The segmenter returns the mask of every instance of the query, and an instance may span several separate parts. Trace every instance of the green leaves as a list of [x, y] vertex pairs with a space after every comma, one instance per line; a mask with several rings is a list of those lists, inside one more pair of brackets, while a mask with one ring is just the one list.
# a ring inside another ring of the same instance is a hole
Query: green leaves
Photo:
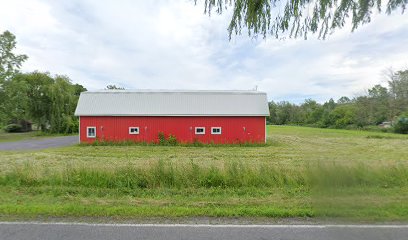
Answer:
[[6, 123], [13, 122], [17, 122], [21, 120], [32, 120], [42, 131], [49, 131], [53, 133], [72, 133], [78, 131], [78, 121], [74, 114], [75, 108], [81, 91], [87, 91], [82, 85], [76, 84], [72, 84], [70, 79], [65, 76], [51, 76], [47, 73], [35, 72], [22, 74], [20, 73], [4, 83], [5, 100], [3, 105], [5, 110], [4, 112], [6, 115], [4, 120]]
[[16, 44], [16, 38], [10, 31], [6, 31], [0, 35], [0, 84], [6, 80], [10, 79], [13, 75], [17, 73], [23, 62], [28, 58], [27, 55], [22, 54], [20, 55], [13, 54], [13, 50], [15, 50]]
[[[228, 29], [230, 40], [233, 34], [240, 35], [244, 26], [249, 36], [256, 37], [261, 34], [265, 39], [268, 34], [276, 38], [293, 37], [303, 37], [306, 39], [308, 34], [313, 33], [317, 33], [319, 38], [325, 39], [332, 32], [345, 26], [347, 18], [350, 18], [351, 30], [353, 31], [363, 24], [370, 23], [373, 12], [381, 12], [381, 6], [383, 2], [380, 0], [317, 0], [315, 1], [307, 0], [222, 0], [205, 0], [205, 13], [210, 15], [213, 10], [220, 15], [229, 7], [233, 7], [233, 14]], [[404, 13], [408, 0], [389, 0], [387, 4], [387, 14], [400, 9]]]

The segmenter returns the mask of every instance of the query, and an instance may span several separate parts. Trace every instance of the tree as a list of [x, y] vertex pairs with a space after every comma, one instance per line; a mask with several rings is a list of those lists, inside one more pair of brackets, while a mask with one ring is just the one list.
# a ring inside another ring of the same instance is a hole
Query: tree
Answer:
[[6, 96], [4, 88], [5, 82], [15, 75], [18, 71], [22, 63], [27, 59], [27, 55], [17, 55], [13, 53], [16, 46], [16, 39], [14, 35], [8, 31], [4, 31], [0, 36], [0, 126], [6, 122], [9, 117], [6, 110]]
[[70, 133], [78, 131], [78, 119], [73, 115], [81, 92], [86, 90], [82, 85], [76, 84], [72, 84], [70, 79], [66, 76], [58, 75], [52, 77], [49, 73], [33, 72], [31, 73], [19, 73], [5, 83], [5, 91], [7, 100], [5, 103], [5, 107], [7, 115], [7, 123], [17, 123], [26, 120], [30, 120], [34, 123], [43, 131], [49, 131], [53, 133]]
[[397, 72], [392, 74], [388, 83], [389, 85], [389, 89], [392, 100], [391, 109], [392, 107], [393, 111], [394, 116], [395, 116], [401, 113], [401, 112], [408, 111], [408, 69], [406, 70]]
[[369, 109], [364, 110], [369, 112], [370, 117], [370, 121], [371, 123], [376, 125], [384, 121], [393, 116], [389, 116], [389, 94], [387, 88], [384, 87], [380, 85], [375, 85], [374, 87], [368, 90], [368, 96], [370, 99]]
[[394, 131], [397, 133], [408, 134], [408, 113], [403, 113], [405, 114], [400, 115], [397, 120], [394, 127]]
[[29, 102], [29, 98], [27, 94], [29, 87], [28, 83], [25, 80], [24, 74], [16, 74], [13, 78], [9, 80], [4, 83], [4, 94], [6, 101], [3, 102], [4, 113], [6, 114], [4, 117], [3, 122], [8, 124], [11, 123], [17, 123], [21, 120], [25, 120], [29, 118], [28, 115], [28, 110], [27, 112]]
[[[78, 131], [78, 120], [74, 115], [75, 109], [80, 93], [87, 90], [81, 84], [72, 84], [68, 77], [58, 75], [54, 77], [47, 73], [36, 72], [28, 73], [20, 73], [19, 69], [22, 63], [27, 59], [27, 55], [17, 55], [12, 52], [16, 46], [15, 36], [6, 30], [0, 37], [0, 125], [12, 123], [28, 123], [28, 120], [33, 121], [39, 129], [56, 133], [69, 133]], [[113, 85], [114, 88], [121, 89]]]
[[106, 89], [104, 90], [125, 90], [125, 88], [116, 86], [117, 85], [107, 85]]
[[[309, 33], [318, 33], [319, 38], [324, 38], [330, 33], [345, 26], [348, 18], [351, 18], [351, 26], [353, 31], [361, 25], [371, 22], [372, 13], [382, 11], [381, 7], [385, 0], [285, 0], [205, 0], [204, 7], [207, 14], [211, 15], [214, 11], [219, 14], [229, 7], [233, 7], [233, 14], [228, 27], [229, 39], [234, 34], [241, 34], [243, 28], [247, 29], [249, 36], [256, 36], [261, 35], [265, 38], [269, 34], [277, 38], [284, 36], [295, 37], [303, 37], [306, 39]], [[388, 0], [386, 10], [387, 14], [400, 9], [403, 13], [408, 2], [408, 0]]]
[[267, 120], [268, 124], [275, 124], [273, 125], [277, 124], [277, 104], [273, 101], [272, 101], [268, 103], [270, 115], [267, 118]]
[[348, 96], [343, 96], [341, 97], [337, 100], [338, 105], [339, 104], [346, 104], [351, 102], [350, 98], [346, 97]]
[[10, 79], [13, 75], [17, 73], [20, 68], [22, 64], [28, 57], [25, 54], [19, 55], [14, 54], [13, 51], [16, 46], [16, 38], [10, 31], [4, 31], [0, 36], [0, 85], [6, 80]]
[[54, 83], [50, 86], [49, 91], [49, 95], [51, 100], [50, 117], [49, 121], [50, 123], [50, 132], [55, 133], [71, 133], [77, 131], [78, 124], [77, 120], [74, 116], [75, 109], [77, 104], [78, 98], [76, 94], [77, 86], [72, 84], [70, 79], [65, 76], [59, 76], [57, 75], [54, 80]]
[[39, 128], [44, 131], [48, 128], [49, 122], [51, 111], [50, 112], [52, 101], [49, 94], [50, 87], [54, 82], [53, 78], [51, 77], [49, 73], [34, 72], [32, 73], [24, 74], [25, 80], [29, 86], [27, 94], [29, 98], [29, 101], [27, 110], [32, 120], [34, 120]]
[[306, 99], [304, 103], [300, 106], [301, 112], [302, 110], [302, 121], [300, 122], [307, 124], [314, 124], [319, 121], [323, 113], [323, 109], [320, 104], [319, 104], [314, 100], [310, 99]]
[[87, 89], [83, 86], [79, 84], [75, 84], [73, 85], [74, 89], [74, 95], [78, 97], [79, 97], [81, 93], [87, 91]]

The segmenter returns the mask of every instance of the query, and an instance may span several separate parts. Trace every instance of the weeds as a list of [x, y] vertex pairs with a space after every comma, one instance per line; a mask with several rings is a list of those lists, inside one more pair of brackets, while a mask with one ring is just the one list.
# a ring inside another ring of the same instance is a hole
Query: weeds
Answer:
[[379, 135], [369, 135], [365, 138], [370, 139], [395, 139], [395, 138], [391, 136]]
[[207, 166], [200, 166], [193, 162], [189, 164], [175, 164], [160, 160], [146, 168], [136, 168], [131, 166], [108, 169], [100, 169], [88, 167], [75, 168], [69, 167], [60, 172], [51, 172], [44, 168], [41, 173], [27, 165], [12, 170], [0, 176], [0, 185], [25, 186], [68, 186], [81, 187], [104, 188], [154, 189], [159, 188], [237, 188], [248, 187], [263, 188], [267, 187], [278, 188], [321, 188], [319, 189], [363, 186], [386, 187], [408, 186], [408, 168], [403, 166], [381, 167], [370, 167], [365, 165], [345, 166], [328, 165], [315, 167], [308, 167], [292, 169], [286, 169], [264, 164], [255, 167], [239, 162], [226, 162], [223, 167]]
[[81, 143], [77, 145], [81, 146], [85, 146], [83, 147], [90, 146], [171, 146], [192, 147], [265, 147], [273, 145], [277, 145], [280, 143], [274, 142], [263, 143], [243, 142], [239, 142], [231, 144], [202, 143], [198, 141], [194, 141], [191, 143], [184, 143], [178, 142], [177, 138], [170, 134], [168, 139], [160, 139], [156, 142], [135, 141], [131, 140], [116, 141], [102, 140], [96, 140], [91, 143]]

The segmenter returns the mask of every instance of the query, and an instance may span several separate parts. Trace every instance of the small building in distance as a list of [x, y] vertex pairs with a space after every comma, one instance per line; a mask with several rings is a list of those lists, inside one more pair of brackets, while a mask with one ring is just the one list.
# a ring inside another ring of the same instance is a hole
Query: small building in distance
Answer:
[[392, 126], [392, 122], [390, 121], [385, 121], [383, 122], [378, 125], [378, 127], [383, 128], [391, 128]]
[[167, 137], [171, 134], [181, 143], [191, 143], [196, 142], [222, 144], [247, 143], [264, 143], [266, 139], [266, 117], [269, 116], [269, 111], [266, 93], [257, 91], [229, 91], [143, 90], [132, 91], [126, 90], [105, 90], [101, 91], [91, 91], [81, 93], [75, 113], [79, 118], [80, 124], [79, 135], [81, 143], [91, 143], [96, 140], [101, 141], [116, 141], [159, 142], [159, 133], [163, 133]]

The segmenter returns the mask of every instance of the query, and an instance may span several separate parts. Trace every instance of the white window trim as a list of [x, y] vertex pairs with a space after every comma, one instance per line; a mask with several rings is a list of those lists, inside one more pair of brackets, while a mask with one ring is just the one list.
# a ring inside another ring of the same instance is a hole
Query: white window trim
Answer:
[[[89, 126], [91, 127], [87, 127], [87, 138], [96, 138], [97, 133], [96, 128], [95, 126]], [[90, 136], [89, 133], [89, 129], [94, 129], [94, 131], [95, 135], [94, 136]]]
[[[132, 135], [136, 135], [140, 133], [140, 128], [138, 127], [129, 127], [129, 134]], [[131, 129], [137, 129], [137, 132], [131, 132]]]
[[[205, 128], [206, 127], [195, 127], [195, 134], [198, 135], [205, 135]], [[204, 131], [203, 132], [199, 132], [198, 134], [197, 129], [199, 129], [202, 128]]]
[[[222, 133], [222, 127], [211, 127], [211, 134], [214, 135], [221, 135]], [[218, 129], [221, 131], [217, 132], [213, 132], [214, 129]]]

